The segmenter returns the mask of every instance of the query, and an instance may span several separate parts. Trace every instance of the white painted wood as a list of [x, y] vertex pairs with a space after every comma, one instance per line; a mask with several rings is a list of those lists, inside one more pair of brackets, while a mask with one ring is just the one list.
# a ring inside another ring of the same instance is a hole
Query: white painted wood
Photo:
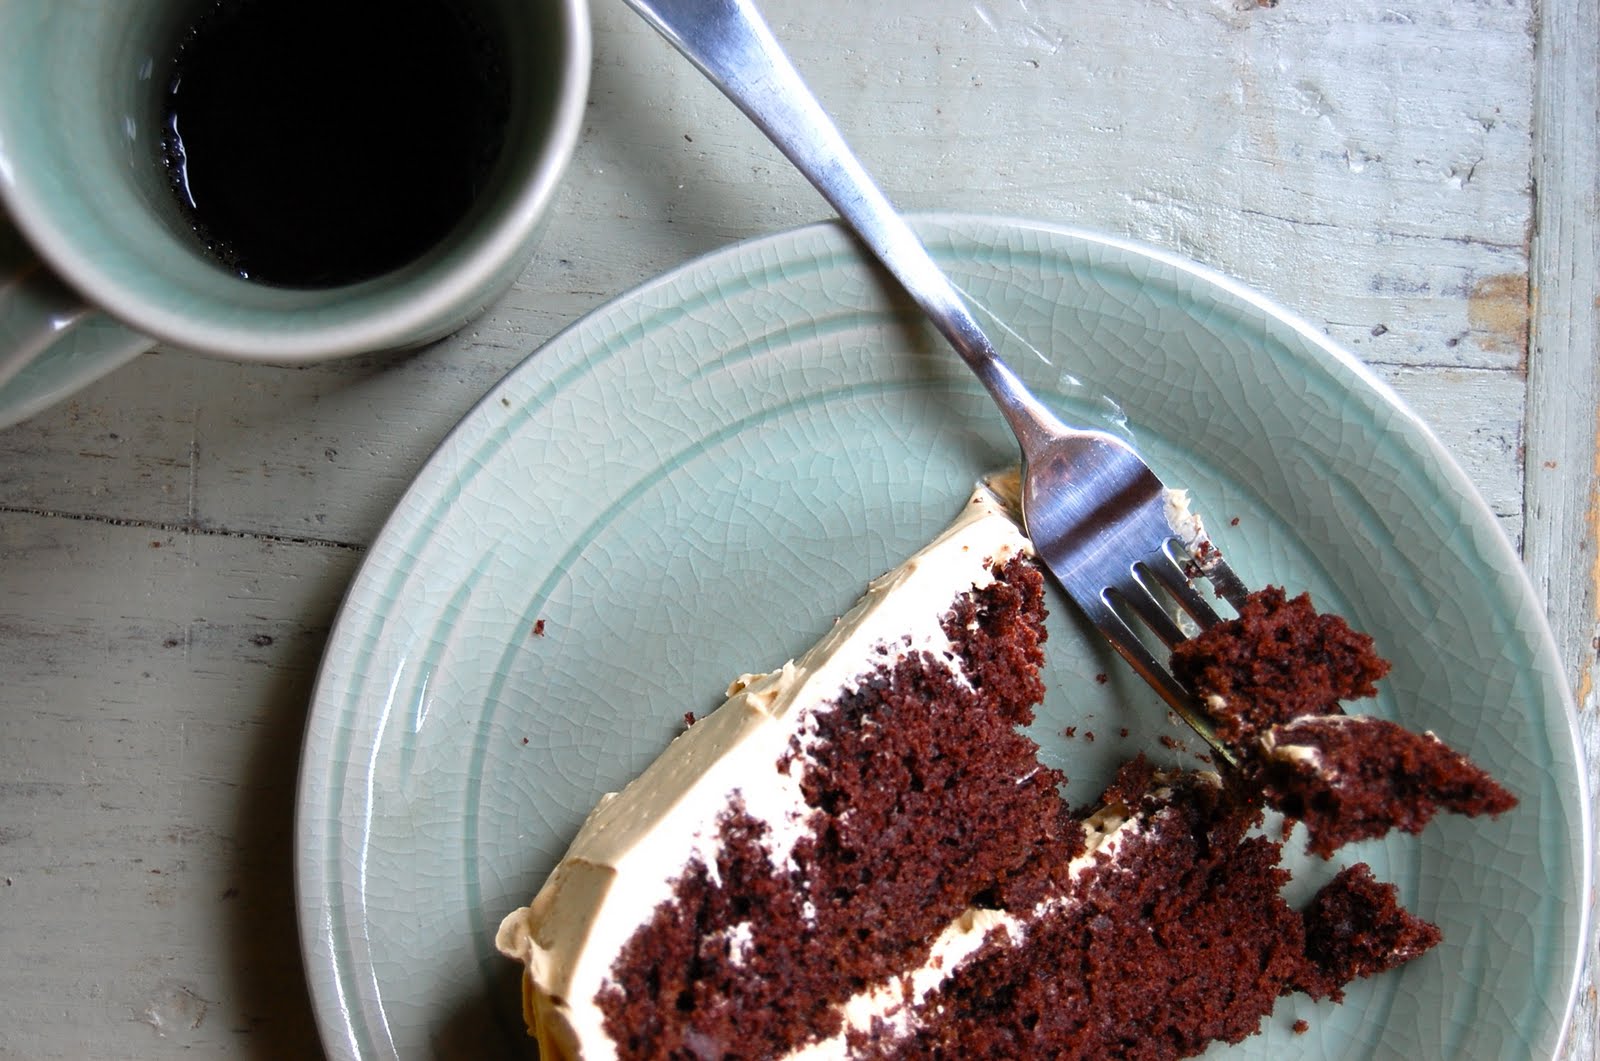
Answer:
[[[1600, 266], [1600, 9], [1593, 3], [1545, 3], [1540, 11], [1535, 122], [1537, 201], [1532, 273], [1536, 283], [1528, 379], [1525, 560], [1536, 587], [1544, 598], [1577, 700], [1591, 793], [1600, 792], [1600, 692], [1596, 685], [1600, 637], [1600, 496], [1596, 492], [1600, 453], [1600, 297], [1596, 291]], [[1600, 953], [1591, 930], [1586, 989], [1580, 994], [1565, 1057], [1586, 1060], [1600, 1055], [1600, 1008], [1595, 985]]]
[[189, 1049], [199, 1056], [306, 1057], [317, 1051], [295, 945], [290, 875], [294, 775], [305, 704], [321, 644], [360, 551], [204, 533], [172, 533], [94, 520], [5, 514], [0, 516], [4, 592], [0, 606], [0, 673], [5, 676], [0, 722], [0, 931], [7, 960], [0, 963], [1, 1056], [21, 1058], [162, 1057]]
[[[821, 201], [737, 112], [619, 4], [595, 3], [596, 68], [584, 136], [543, 244], [514, 288], [462, 333], [420, 352], [291, 369], [236, 365], [162, 349], [0, 437], [0, 877], [0, 1057], [306, 1056], [314, 1050], [292, 929], [290, 801], [303, 707], [325, 631], [361, 553], [433, 445], [495, 380], [579, 315], [667, 268], [733, 241], [825, 217]], [[1525, 553], [1546, 594], [1575, 679], [1594, 672], [1595, 230], [1595, 16], [1592, 0], [1142, 0], [1134, 5], [1010, 0], [767, 0], [774, 27], [871, 169], [902, 207], [1016, 214], [1106, 230], [1184, 253], [1269, 293], [1363, 356], [1433, 424]], [[1596, 1012], [1588, 1005], [1567, 1057], [1593, 1056]], [[1587, 739], [1597, 740], [1586, 686]]]

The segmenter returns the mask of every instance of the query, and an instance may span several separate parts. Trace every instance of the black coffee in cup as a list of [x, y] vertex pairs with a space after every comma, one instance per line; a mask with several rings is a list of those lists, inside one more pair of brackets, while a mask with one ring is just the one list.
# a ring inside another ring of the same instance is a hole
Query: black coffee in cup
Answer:
[[505, 139], [510, 89], [500, 36], [473, 0], [211, 0], [200, 7], [171, 52], [163, 119], [163, 158], [181, 209], [204, 246], [224, 267], [247, 279], [286, 287], [328, 287], [358, 282], [404, 266], [437, 245], [466, 214], [482, 192]]

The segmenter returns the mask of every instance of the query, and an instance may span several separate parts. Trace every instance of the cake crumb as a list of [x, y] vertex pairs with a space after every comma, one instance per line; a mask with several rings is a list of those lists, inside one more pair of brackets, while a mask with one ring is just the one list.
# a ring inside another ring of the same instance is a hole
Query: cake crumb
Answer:
[[1091, 731], [1085, 731], [1084, 736], [1085, 741], [1092, 743], [1095, 739], [1095, 734]]
[[532, 629], [532, 634], [536, 637], [544, 637], [546, 632], [546, 620], [542, 618], [535, 620]]
[[1100, 672], [1095, 675], [1095, 681], [1100, 684], [1106, 684], [1110, 681], [1108, 673]]
[[1310, 1024], [1304, 1019], [1297, 1019], [1292, 1026], [1292, 1031], [1297, 1035], [1305, 1035], [1309, 1030]]
[[693, 711], [686, 711], [683, 717], [684, 726], [687, 728], [695, 724], [697, 720]]
[[1067, 726], [1062, 732], [1063, 736], [1069, 739], [1075, 738], [1076, 734], [1076, 726]]

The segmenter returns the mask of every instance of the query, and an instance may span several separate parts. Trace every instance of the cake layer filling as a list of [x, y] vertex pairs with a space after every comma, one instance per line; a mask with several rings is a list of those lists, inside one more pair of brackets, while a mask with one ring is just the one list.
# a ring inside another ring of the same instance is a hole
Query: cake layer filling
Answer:
[[1020, 912], [990, 907], [970, 907], [940, 932], [920, 966], [855, 994], [841, 1008], [843, 1028], [827, 1040], [812, 1043], [787, 1055], [788, 1061], [809, 1061], [860, 1056], [867, 1045], [876, 1050], [890, 1050], [914, 1037], [926, 1035], [944, 1007], [942, 997], [948, 985], [969, 962], [992, 950], [998, 940], [1005, 946], [1023, 944], [1033, 929], [1079, 904], [1077, 884], [1086, 875], [1117, 859], [1120, 846], [1138, 843], [1141, 824], [1125, 804], [1118, 802], [1102, 807], [1079, 823], [1081, 853], [1069, 860], [1061, 876], [1070, 889], [1053, 893]]

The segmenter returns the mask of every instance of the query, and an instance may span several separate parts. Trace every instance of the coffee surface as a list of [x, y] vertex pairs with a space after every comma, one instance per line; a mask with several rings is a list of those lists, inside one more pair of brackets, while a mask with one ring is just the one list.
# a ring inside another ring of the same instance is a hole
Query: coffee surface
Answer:
[[503, 43], [473, 3], [455, 0], [208, 0], [173, 47], [163, 119], [163, 159], [174, 191], [196, 234], [219, 263], [242, 278], [287, 287], [330, 287], [366, 280], [414, 261], [445, 237], [478, 198], [503, 144], [509, 107], [509, 88]]

